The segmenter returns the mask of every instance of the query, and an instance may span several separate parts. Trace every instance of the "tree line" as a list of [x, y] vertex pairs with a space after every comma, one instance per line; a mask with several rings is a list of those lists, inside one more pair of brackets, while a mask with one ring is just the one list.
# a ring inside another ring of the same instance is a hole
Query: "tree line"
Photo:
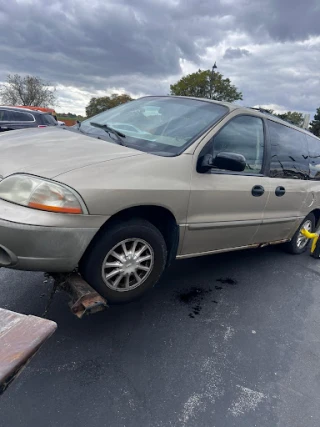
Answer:
[[[236, 86], [232, 84], [230, 78], [225, 78], [221, 73], [208, 70], [203, 70], [199, 69], [197, 72], [184, 76], [174, 84], [170, 85], [170, 95], [177, 96], [187, 96], [205, 98], [219, 101], [232, 102], [243, 99], [242, 92], [238, 90]], [[49, 83], [36, 76], [22, 76], [15, 74], [13, 75], [8, 75], [6, 83], [0, 87], [0, 99], [3, 104], [10, 105], [24, 105], [44, 107], [56, 104], [56, 88]], [[86, 116], [91, 117], [101, 112], [133, 100], [129, 94], [112, 94], [111, 96], [97, 97], [92, 97], [86, 108]], [[279, 114], [271, 110], [266, 110], [270, 113], [280, 118], [297, 126], [302, 127], [304, 122], [304, 117], [303, 113], [292, 111]], [[318, 107], [313, 120], [310, 124], [309, 130], [320, 138], [320, 107]], [[66, 116], [71, 116], [78, 117], [78, 116], [67, 112]]]

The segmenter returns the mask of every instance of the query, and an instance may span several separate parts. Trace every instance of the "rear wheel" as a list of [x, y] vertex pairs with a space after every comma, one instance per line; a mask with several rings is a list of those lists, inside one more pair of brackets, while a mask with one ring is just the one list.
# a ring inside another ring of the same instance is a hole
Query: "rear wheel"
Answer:
[[86, 281], [112, 304], [118, 304], [130, 302], [140, 297], [157, 283], [165, 267], [167, 256], [167, 248], [163, 237], [159, 230], [149, 222], [145, 220], [136, 219], [113, 225], [99, 236], [85, 255], [80, 264], [80, 271]]
[[314, 214], [310, 213], [303, 221], [290, 242], [286, 243], [286, 248], [289, 253], [296, 254], [300, 254], [304, 252], [305, 252], [308, 247], [309, 243], [309, 239], [306, 238], [301, 232], [302, 229], [306, 229], [310, 232], [314, 232], [315, 228], [315, 218]]

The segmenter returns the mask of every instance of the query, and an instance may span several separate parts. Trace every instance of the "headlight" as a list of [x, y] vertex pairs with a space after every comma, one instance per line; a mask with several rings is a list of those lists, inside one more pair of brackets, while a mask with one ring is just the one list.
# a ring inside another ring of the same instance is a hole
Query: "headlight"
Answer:
[[76, 192], [70, 188], [61, 184], [29, 175], [19, 174], [11, 175], [0, 182], [0, 198], [7, 201], [32, 208], [42, 210], [61, 213], [78, 214], [87, 213], [87, 211], [84, 203]]

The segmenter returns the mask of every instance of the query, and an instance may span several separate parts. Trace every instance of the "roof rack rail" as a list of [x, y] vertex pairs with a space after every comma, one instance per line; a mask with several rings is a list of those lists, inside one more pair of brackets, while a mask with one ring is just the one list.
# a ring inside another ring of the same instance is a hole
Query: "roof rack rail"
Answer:
[[283, 122], [288, 123], [294, 125], [296, 124], [292, 122], [293, 121], [283, 119], [278, 116], [278, 115], [271, 113], [266, 109], [259, 107], [250, 107], [248, 108], [253, 109], [259, 111], [263, 113], [274, 117]]
[[[281, 121], [285, 123], [288, 123], [294, 126], [299, 127], [301, 126], [298, 126], [293, 122], [290, 120], [280, 118], [278, 115], [270, 113], [268, 110], [260, 107], [247, 107], [247, 108], [255, 110], [260, 111], [260, 112], [265, 114], [276, 118]], [[308, 128], [303, 128], [302, 126], [302, 130], [303, 129], [310, 132], [311, 133]]]
[[270, 113], [271, 112], [266, 109], [259, 107], [247, 107], [250, 109], [256, 110], [261, 112], [267, 114], [274, 116], [274, 114]]

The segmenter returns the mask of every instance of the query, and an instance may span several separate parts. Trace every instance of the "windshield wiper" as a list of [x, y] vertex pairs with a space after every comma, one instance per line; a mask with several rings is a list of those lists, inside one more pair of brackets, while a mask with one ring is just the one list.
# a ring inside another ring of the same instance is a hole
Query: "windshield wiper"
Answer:
[[111, 133], [116, 136], [116, 139], [119, 144], [125, 146], [125, 144], [122, 138], [123, 138], [127, 137], [122, 133], [111, 127], [106, 124], [101, 124], [93, 122], [90, 122], [90, 125], [104, 130], [110, 135]]

